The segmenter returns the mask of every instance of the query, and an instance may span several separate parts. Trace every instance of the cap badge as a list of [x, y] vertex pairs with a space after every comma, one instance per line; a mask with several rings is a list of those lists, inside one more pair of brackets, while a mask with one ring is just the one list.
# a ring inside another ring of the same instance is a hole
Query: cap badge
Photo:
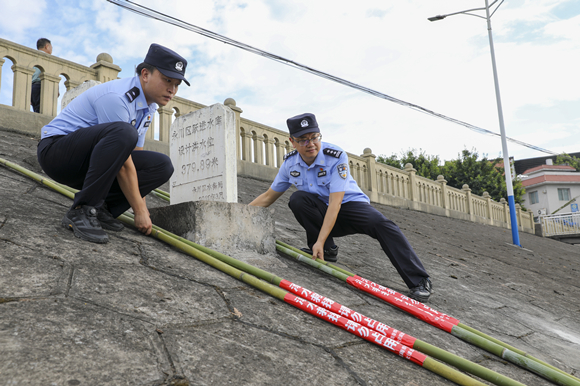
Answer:
[[308, 125], [309, 125], [307, 120], [302, 120], [301, 123], [301, 127], [308, 127]]
[[183, 63], [180, 61], [179, 61], [175, 64], [175, 68], [179, 71], [183, 71]]

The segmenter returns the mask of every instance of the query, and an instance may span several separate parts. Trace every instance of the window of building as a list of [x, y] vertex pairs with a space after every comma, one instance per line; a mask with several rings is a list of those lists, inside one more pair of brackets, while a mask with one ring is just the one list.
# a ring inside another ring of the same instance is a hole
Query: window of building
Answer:
[[570, 192], [569, 188], [558, 188], [558, 196], [560, 201], [569, 201], [570, 199]]
[[531, 204], [535, 204], [539, 202], [538, 191], [534, 191], [529, 193], [530, 198], [530, 202]]

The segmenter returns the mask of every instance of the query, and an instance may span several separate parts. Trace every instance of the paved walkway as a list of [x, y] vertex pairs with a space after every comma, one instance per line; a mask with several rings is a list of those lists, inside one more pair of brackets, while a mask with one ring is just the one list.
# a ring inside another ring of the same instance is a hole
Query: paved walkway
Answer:
[[[111, 232], [109, 245], [85, 243], [60, 226], [60, 220], [70, 205], [70, 200], [19, 174], [0, 166], [0, 386], [11, 385], [399, 385], [411, 386], [450, 385], [449, 381], [273, 298], [153, 239], [128, 228], [119, 233]], [[523, 249], [513, 247], [509, 230], [379, 205], [375, 206], [402, 228], [433, 278], [435, 290], [430, 306], [580, 377], [580, 247], [521, 233]], [[545, 385], [549, 382], [463, 342], [408, 315], [286, 257], [278, 256], [266, 269], [402, 331], [530, 385]], [[375, 241], [366, 236], [351, 236], [340, 239], [339, 265], [402, 293], [407, 289]], [[0, 157], [40, 173], [35, 154], [37, 139], [0, 130]], [[286, 193], [274, 206], [277, 238], [297, 247], [304, 246], [305, 234], [289, 212]], [[268, 182], [238, 178], [240, 202], [247, 203], [268, 187]], [[153, 196], [147, 199], [151, 207], [167, 204]]]

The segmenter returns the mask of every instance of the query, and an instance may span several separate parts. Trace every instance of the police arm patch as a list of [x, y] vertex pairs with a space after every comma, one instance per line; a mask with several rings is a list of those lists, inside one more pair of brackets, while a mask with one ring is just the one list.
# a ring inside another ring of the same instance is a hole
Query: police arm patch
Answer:
[[337, 165], [337, 170], [339, 175], [342, 179], [346, 179], [347, 177], [348, 169], [348, 165], [345, 163]]

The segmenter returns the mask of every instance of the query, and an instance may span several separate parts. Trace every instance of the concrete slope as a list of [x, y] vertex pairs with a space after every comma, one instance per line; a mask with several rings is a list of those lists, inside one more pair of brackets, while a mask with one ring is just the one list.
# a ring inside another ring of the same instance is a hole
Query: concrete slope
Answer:
[[[128, 228], [119, 233], [110, 232], [110, 244], [100, 245], [83, 242], [59, 224], [71, 201], [26, 177], [0, 166], [0, 385], [385, 385], [448, 385], [453, 383], [254, 289], [158, 241]], [[512, 247], [511, 231], [382, 205], [376, 207], [401, 227], [430, 272], [436, 291], [428, 305], [575, 375], [580, 372], [580, 248], [527, 234], [520, 235], [524, 249]], [[283, 255], [262, 267], [391, 326], [529, 385], [546, 385], [550, 382], [443, 332]], [[361, 235], [337, 239], [340, 249], [338, 265], [403, 293], [406, 287], [374, 239]], [[0, 130], [0, 157], [41, 173], [35, 157], [38, 139]], [[306, 236], [286, 205], [291, 191], [273, 205], [277, 238], [297, 247], [304, 246]], [[269, 187], [268, 182], [238, 177], [239, 202], [247, 203]], [[153, 207], [167, 204], [152, 195], [147, 204]]]

